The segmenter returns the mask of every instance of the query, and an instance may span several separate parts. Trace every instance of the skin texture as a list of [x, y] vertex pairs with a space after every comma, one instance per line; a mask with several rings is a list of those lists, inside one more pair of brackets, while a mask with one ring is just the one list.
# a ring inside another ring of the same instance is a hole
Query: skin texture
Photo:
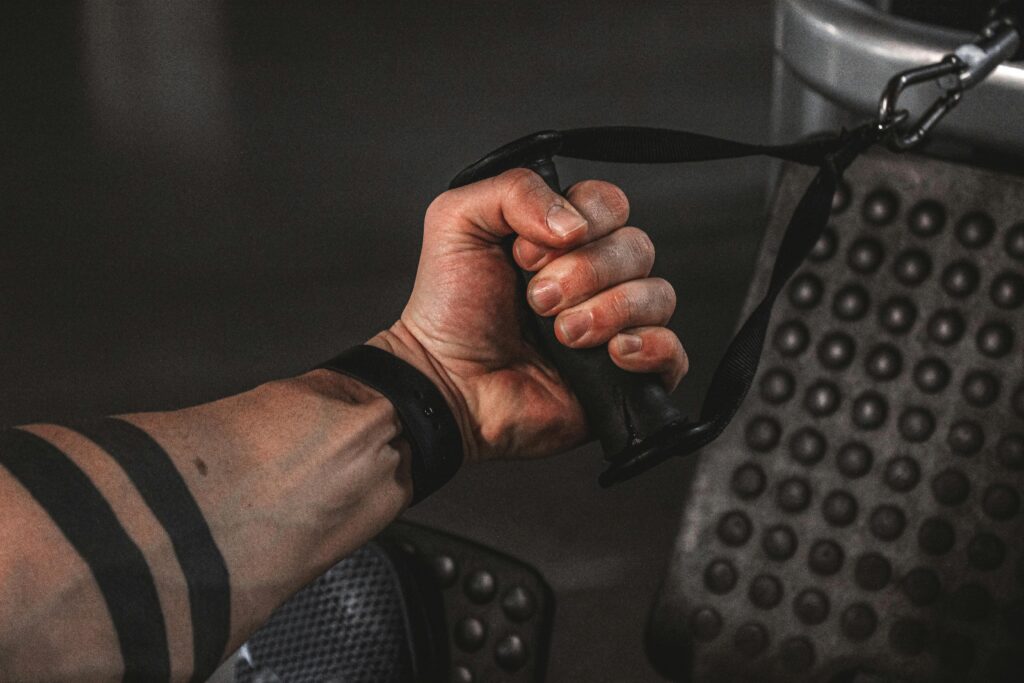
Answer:
[[[514, 251], [519, 265], [536, 272], [529, 289], [530, 306], [544, 315], [556, 315], [559, 340], [576, 347], [606, 345], [615, 363], [629, 371], [658, 373], [672, 389], [686, 372], [686, 357], [676, 336], [664, 327], [675, 307], [675, 294], [666, 282], [648, 277], [655, 253], [644, 232], [627, 226], [628, 202], [619, 188], [596, 180], [579, 183], [562, 199], [530, 171], [518, 170], [438, 196], [426, 213], [422, 254], [414, 290], [400, 320], [368, 342], [398, 355], [428, 375], [444, 394], [462, 430], [467, 460], [554, 455], [586, 440], [586, 427], [578, 401], [548, 363], [523, 338], [515, 273], [499, 243], [506, 235], [519, 234]], [[235, 650], [290, 595], [383, 530], [410, 502], [409, 448], [391, 403], [363, 384], [323, 369], [294, 378], [267, 383], [242, 394], [184, 410], [123, 416], [154, 438], [172, 459], [207, 522], [228, 567], [231, 585], [230, 640], [224, 656]], [[118, 681], [124, 668], [109, 613], [87, 565], [21, 484], [0, 466], [0, 679], [18, 681]], [[164, 616], [173, 680], [188, 680], [192, 673], [191, 626], [185, 580], [166, 533], [117, 464], [101, 448], [73, 430], [57, 425], [30, 425], [22, 428], [52, 443], [77, 465], [106, 499], [151, 569]], [[571, 339], [572, 320], [589, 322], [583, 333]]]

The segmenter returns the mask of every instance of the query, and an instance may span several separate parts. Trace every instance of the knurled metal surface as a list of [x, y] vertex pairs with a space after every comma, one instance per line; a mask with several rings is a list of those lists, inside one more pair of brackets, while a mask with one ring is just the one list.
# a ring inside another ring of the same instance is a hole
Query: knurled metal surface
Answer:
[[[648, 650], [659, 668], [675, 677], [695, 681], [830, 681], [868, 671], [888, 681], [1024, 681], [1024, 388], [1024, 180], [962, 166], [879, 151], [854, 162], [835, 204], [832, 224], [777, 306], [760, 369], [748, 399], [726, 433], [702, 454], [666, 581], [652, 616]], [[807, 169], [785, 167], [747, 308], [759, 297], [783, 227], [809, 178]]]
[[275, 612], [269, 621], [248, 640], [236, 659], [236, 682], [241, 683], [278, 683], [365, 682], [384, 683], [409, 680], [410, 664], [401, 590], [387, 555], [377, 544], [369, 544], [341, 562], [290, 599]]

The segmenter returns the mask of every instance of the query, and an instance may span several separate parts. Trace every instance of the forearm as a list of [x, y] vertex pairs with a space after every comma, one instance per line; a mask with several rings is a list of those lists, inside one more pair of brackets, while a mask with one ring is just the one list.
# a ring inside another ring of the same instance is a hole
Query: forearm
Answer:
[[[411, 494], [405, 443], [397, 438], [400, 427], [390, 403], [362, 385], [324, 370], [290, 380], [270, 383], [232, 398], [175, 412], [131, 415], [124, 418], [149, 434], [166, 453], [194, 499], [228, 571], [230, 598], [230, 640], [221, 657], [234, 649], [288, 596], [377, 533], [404, 508]], [[0, 669], [15, 679], [118, 679], [124, 662], [108, 607], [88, 565], [60, 531], [49, 514], [10, 473], [0, 467]], [[56, 447], [81, 470], [108, 504], [129, 538], [139, 548], [152, 575], [163, 616], [173, 678], [186, 680], [194, 667], [188, 581], [169, 533], [121, 466], [108, 453], [73, 429], [52, 425], [35, 425], [24, 428]]]

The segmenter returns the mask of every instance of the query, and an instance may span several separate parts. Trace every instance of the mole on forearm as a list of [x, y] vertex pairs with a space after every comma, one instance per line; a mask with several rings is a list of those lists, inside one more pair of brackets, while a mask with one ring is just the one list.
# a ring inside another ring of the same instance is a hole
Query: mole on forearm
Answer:
[[[146, 432], [129, 422], [115, 418], [106, 418], [98, 421], [76, 425], [70, 427], [95, 443], [113, 458], [127, 474], [143, 499], [169, 536], [188, 587], [193, 639], [193, 681], [202, 681], [216, 669], [229, 639], [230, 607], [229, 573], [223, 557], [214, 540], [208, 524], [184, 480], [166, 451]], [[197, 456], [195, 462], [201, 474], [206, 474], [206, 464]]]

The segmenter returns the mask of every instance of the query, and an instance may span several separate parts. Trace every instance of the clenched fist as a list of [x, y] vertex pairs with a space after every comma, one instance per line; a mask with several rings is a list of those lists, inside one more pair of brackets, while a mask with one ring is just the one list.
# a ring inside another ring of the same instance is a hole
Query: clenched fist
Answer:
[[614, 363], [627, 371], [659, 374], [668, 389], [674, 389], [687, 370], [687, 357], [677, 336], [665, 327], [676, 307], [675, 291], [667, 281], [649, 276], [655, 257], [652, 242], [641, 229], [626, 226], [630, 207], [623, 191], [611, 184], [591, 179], [574, 185], [564, 198], [551, 190], [537, 173], [517, 168], [495, 177], [440, 194], [426, 212], [421, 255], [413, 293], [398, 322], [368, 342], [392, 352], [427, 374], [444, 393], [461, 428], [467, 462], [502, 457], [538, 457], [567, 450], [587, 440], [586, 422], [579, 402], [551, 364], [525, 338], [517, 288], [517, 274], [501, 246], [503, 239], [515, 233], [514, 256], [520, 267], [535, 273], [528, 286], [528, 304], [540, 315], [554, 316], [558, 341], [576, 349], [605, 345]]

